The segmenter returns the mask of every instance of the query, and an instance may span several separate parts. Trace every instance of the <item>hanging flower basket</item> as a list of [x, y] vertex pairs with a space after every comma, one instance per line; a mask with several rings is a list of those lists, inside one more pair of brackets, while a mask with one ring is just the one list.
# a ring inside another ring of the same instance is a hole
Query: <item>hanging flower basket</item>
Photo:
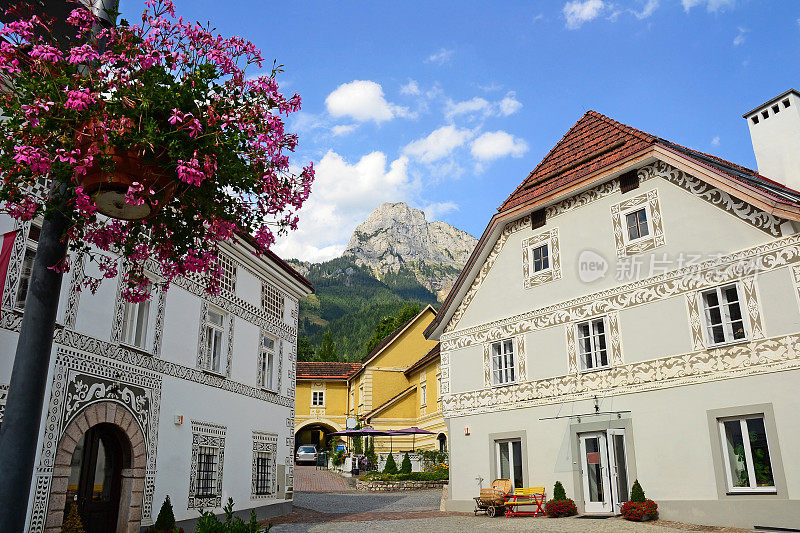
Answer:
[[[177, 187], [177, 182], [157, 165], [145, 163], [139, 153], [133, 149], [123, 150], [112, 148], [110, 154], [114, 167], [113, 171], [103, 171], [97, 163], [88, 169], [86, 174], [77, 177], [78, 184], [83, 188], [83, 192], [91, 197], [95, 203], [99, 212], [110, 217], [129, 221], [146, 219], [155, 215], [159, 209], [173, 198]], [[137, 197], [136, 192], [147, 192]]]
[[[300, 96], [281, 94], [276, 77], [282, 70], [277, 63], [266, 69], [260, 51], [243, 37], [217, 35], [211, 24], [191, 23], [176, 15], [172, 0], [145, 0], [142, 16], [113, 25], [119, 14], [109, 13], [102, 19], [78, 2], [67, 18], [69, 40], [61, 43], [53, 41], [49, 22], [35, 15], [7, 21], [0, 29], [0, 78], [14, 90], [0, 91], [0, 105], [6, 118], [0, 124], [0, 212], [23, 222], [58, 209], [70, 222], [66, 235], [70, 254], [82, 254], [98, 264], [102, 277], [118, 277], [119, 256], [126, 260], [123, 296], [128, 302], [149, 298], [149, 281], [143, 270], [146, 259], [166, 287], [174, 277], [200, 274], [210, 294], [219, 291], [219, 243], [245, 237], [259, 254], [266, 252], [277, 236], [297, 228], [298, 213], [309, 195], [314, 173], [311, 163], [301, 169], [289, 161], [298, 144], [298, 136], [286, 130], [285, 117], [300, 109]], [[83, 276], [85, 286], [95, 291], [100, 278]], [[42, 194], [43, 188], [57, 194]]]

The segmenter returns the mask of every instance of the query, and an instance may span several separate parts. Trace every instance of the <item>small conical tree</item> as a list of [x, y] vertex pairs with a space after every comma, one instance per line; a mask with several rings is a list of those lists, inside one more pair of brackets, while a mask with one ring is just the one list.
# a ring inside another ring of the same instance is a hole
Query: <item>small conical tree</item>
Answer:
[[387, 458], [383, 472], [385, 474], [397, 474], [398, 470], [397, 466], [392, 454], [390, 453]]
[[557, 501], [562, 501], [567, 499], [566, 493], [564, 488], [560, 481], [556, 481], [553, 492], [553, 499]]
[[77, 504], [72, 503], [70, 507], [69, 511], [62, 525], [62, 533], [85, 533], [77, 508]]
[[172, 505], [169, 496], [167, 495], [162, 505], [153, 529], [159, 533], [164, 532], [171, 533], [176, 526], [176, 523]]
[[631, 490], [631, 496], [630, 500], [633, 502], [643, 502], [646, 500], [644, 492], [637, 478], [634, 483]]
[[412, 471], [412, 467], [410, 459], [408, 452], [407, 451], [404, 455], [401, 465], [400, 473], [405, 474], [410, 474]]

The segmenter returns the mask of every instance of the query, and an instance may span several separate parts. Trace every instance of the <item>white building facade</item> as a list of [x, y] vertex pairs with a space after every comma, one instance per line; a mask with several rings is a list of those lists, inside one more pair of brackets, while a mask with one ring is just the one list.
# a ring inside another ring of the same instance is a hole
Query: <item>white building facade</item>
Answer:
[[494, 215], [461, 276], [425, 335], [440, 340], [443, 407], [450, 437], [450, 510], [472, 510], [474, 496], [494, 478], [511, 478], [516, 487], [546, 486], [549, 499], [555, 482], [560, 480], [582, 513], [617, 514], [636, 478], [666, 519], [705, 524], [800, 528], [800, 458], [791, 450], [800, 439], [800, 395], [800, 194], [743, 167], [687, 149], [588, 111]]
[[[299, 299], [313, 291], [310, 283], [272, 253], [257, 258], [248, 243], [222, 247], [223, 272], [222, 291], [216, 296], [206, 294], [200, 279], [176, 278], [168, 291], [155, 290], [150, 301], [134, 305], [121, 300], [119, 279], [105, 279], [95, 294], [80, 289], [84, 274], [99, 275], [95, 265], [81, 257], [71, 258], [70, 272], [64, 275], [28, 512], [27, 532], [60, 531], [66, 503], [77, 502], [86, 531], [136, 531], [153, 523], [164, 499], [169, 495], [179, 524], [191, 531], [200, 509], [219, 511], [230, 496], [246, 517], [253, 508], [260, 518], [290, 512], [293, 483], [295, 369]], [[17, 232], [6, 243], [13, 246], [3, 287], [0, 323], [0, 418], [10, 378], [38, 230], [37, 222], [20, 224], [2, 217], [0, 233]], [[152, 264], [148, 273], [158, 282], [158, 269]]]

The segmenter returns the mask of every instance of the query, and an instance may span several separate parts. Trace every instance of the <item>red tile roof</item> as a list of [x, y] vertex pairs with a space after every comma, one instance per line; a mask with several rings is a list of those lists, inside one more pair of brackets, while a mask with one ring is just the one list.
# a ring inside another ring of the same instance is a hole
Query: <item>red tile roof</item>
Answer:
[[588, 111], [562, 138], [556, 145], [500, 207], [498, 211], [504, 211], [523, 204], [548, 192], [608, 165], [632, 155], [653, 144], [658, 138], [615, 121], [594, 111]]
[[676, 151], [709, 166], [735, 180], [756, 188], [777, 201], [796, 205], [800, 204], [800, 193], [761, 175], [755, 171], [717, 157], [684, 147], [618, 122], [594, 111], [588, 111], [566, 134], [498, 209], [502, 212], [527, 203], [545, 194], [637, 153], [653, 145], [659, 145]]
[[347, 379], [360, 369], [361, 363], [337, 362], [297, 362], [296, 375], [297, 379], [335, 379], [342, 380]]

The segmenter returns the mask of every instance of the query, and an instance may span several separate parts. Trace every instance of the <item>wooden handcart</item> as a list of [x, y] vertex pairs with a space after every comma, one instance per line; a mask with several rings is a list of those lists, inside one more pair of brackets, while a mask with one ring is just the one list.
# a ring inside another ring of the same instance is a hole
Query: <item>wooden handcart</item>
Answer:
[[490, 488], [481, 489], [479, 497], [474, 497], [475, 503], [474, 514], [483, 513], [489, 517], [502, 516], [506, 511], [505, 503], [506, 495], [513, 491], [513, 485], [510, 479], [496, 479], [491, 484]]

